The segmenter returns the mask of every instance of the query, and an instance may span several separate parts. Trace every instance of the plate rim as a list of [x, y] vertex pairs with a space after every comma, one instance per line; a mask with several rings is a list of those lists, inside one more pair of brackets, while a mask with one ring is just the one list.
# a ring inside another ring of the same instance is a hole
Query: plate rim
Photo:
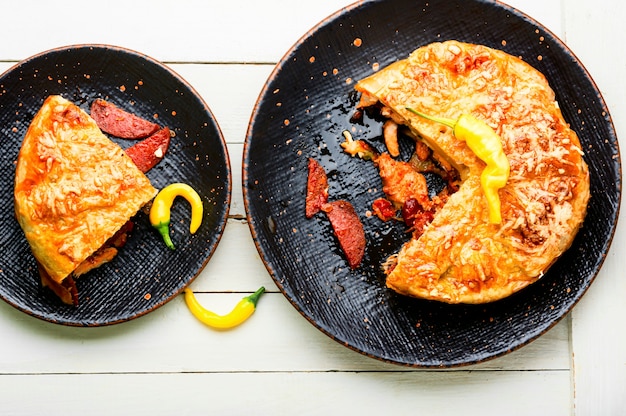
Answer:
[[[542, 335], [560, 322], [576, 305], [582, 298], [598, 275], [606, 258], [606, 253], [600, 255], [597, 267], [592, 271], [587, 283], [581, 290], [579, 295], [563, 313], [556, 319], [552, 320], [550, 324], [539, 329], [536, 334], [500, 352], [480, 359], [443, 365], [409, 362], [381, 357], [362, 350], [345, 340], [341, 340], [334, 334], [321, 325], [305, 312], [295, 298], [287, 292], [285, 286], [281, 283], [280, 268], [271, 265], [272, 260], [265, 251], [270, 249], [263, 248], [258, 234], [264, 226], [262, 219], [253, 217], [251, 211], [250, 190], [251, 184], [247, 167], [251, 160], [250, 148], [256, 125], [259, 109], [263, 106], [263, 102], [271, 92], [272, 82], [302, 45], [324, 27], [364, 6], [384, 2], [384, 0], [369, 0], [356, 2], [331, 14], [319, 22], [297, 40], [284, 54], [272, 70], [255, 103], [250, 119], [244, 144], [243, 159], [243, 175], [242, 179], [245, 209], [249, 227], [256, 247], [268, 272], [282, 293], [293, 307], [310, 323], [327, 336], [354, 351], [364, 355], [381, 361], [409, 367], [425, 368], [458, 367], [479, 363], [500, 357], [527, 345]], [[615, 217], [605, 244], [607, 253], [610, 248], [616, 232], [616, 228], [621, 206], [622, 181], [621, 158], [617, 133], [607, 105], [591, 75], [574, 53], [561, 39], [542, 24], [522, 11], [501, 2], [493, 4], [478, 0], [474, 1], [488, 7], [497, 7], [517, 16], [544, 32], [575, 60], [574, 64], [578, 65], [594, 88], [600, 102], [599, 103], [606, 113], [606, 119], [615, 140], [614, 146], [617, 152], [616, 161], [619, 173], [616, 179], [617, 204], [615, 208]]]
[[[215, 115], [202, 95], [186, 79], [164, 62], [158, 60], [147, 54], [128, 47], [113, 44], [101, 43], [74, 43], [46, 49], [20, 60], [12, 65], [0, 74], [0, 84], [12, 73], [35, 61], [57, 53], [71, 53], [82, 50], [102, 50], [108, 53], [123, 54], [131, 57], [135, 60], [141, 60], [160, 68], [189, 91], [192, 97], [200, 104], [215, 128], [216, 140], [221, 143], [224, 156], [224, 200], [218, 204], [225, 210], [218, 222], [218, 227], [214, 229], [215, 242], [210, 247], [198, 268], [183, 285], [169, 296], [156, 302], [149, 308], [129, 314], [119, 319], [87, 323], [82, 321], [63, 320], [42, 312], [26, 308], [0, 291], [0, 298], [15, 309], [41, 321], [68, 327], [99, 327], [116, 325], [134, 320], [150, 313], [162, 307], [174, 299], [200, 275], [210, 261], [222, 239], [232, 206], [233, 173], [231, 161], [227, 143], [220, 125]], [[7, 182], [11, 182], [14, 178], [9, 178]]]

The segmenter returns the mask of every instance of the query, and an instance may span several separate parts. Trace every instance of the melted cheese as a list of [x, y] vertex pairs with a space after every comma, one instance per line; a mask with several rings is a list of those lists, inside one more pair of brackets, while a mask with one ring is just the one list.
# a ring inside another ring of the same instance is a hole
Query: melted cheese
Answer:
[[[393, 119], [409, 127], [415, 137], [421, 138], [459, 170], [464, 181], [458, 192], [451, 196], [420, 237], [410, 241], [388, 261], [387, 286], [403, 294], [447, 302], [481, 303], [501, 299], [537, 280], [570, 245], [584, 218], [589, 194], [589, 176], [578, 138], [563, 118], [552, 90], [543, 75], [519, 59], [500, 51], [477, 45], [450, 41], [424, 46], [406, 58], [357, 83], [356, 89], [369, 97], [374, 97], [394, 114]], [[409, 113], [406, 106], [433, 116], [455, 119], [462, 114], [471, 114], [487, 123], [500, 136], [511, 170], [507, 184], [498, 192], [502, 203], [502, 225], [489, 224], [487, 207], [481, 190], [479, 177], [484, 165], [465, 143], [455, 138], [452, 130]]]

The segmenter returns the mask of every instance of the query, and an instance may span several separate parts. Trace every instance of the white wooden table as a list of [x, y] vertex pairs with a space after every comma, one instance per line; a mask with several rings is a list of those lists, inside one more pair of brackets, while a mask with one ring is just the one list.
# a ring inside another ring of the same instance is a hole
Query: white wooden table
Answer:
[[[569, 315], [545, 335], [514, 353], [475, 366], [443, 371], [412, 369], [383, 363], [349, 350], [327, 337], [302, 318], [277, 289], [256, 252], [245, 217], [241, 188], [241, 159], [247, 124], [255, 101], [273, 67], [288, 49], [319, 21], [350, 3], [344, 0], [287, 1], [271, 0], [191, 1], [134, 1], [80, 2], [23, 0], [4, 3], [0, 37], [0, 70], [4, 71], [20, 60], [47, 49], [78, 43], [101, 43], [122, 46], [145, 53], [169, 65], [197, 89], [215, 114], [227, 141], [233, 170], [233, 201], [225, 233], [211, 261], [192, 286], [200, 301], [222, 312], [263, 284], [268, 290], [248, 323], [230, 332], [216, 332], [204, 327], [189, 314], [181, 296], [144, 318], [100, 329], [63, 327], [35, 319], [0, 301], [0, 413], [4, 415], [118, 415], [344, 414], [531, 415], [626, 415], [626, 225], [621, 221], [602, 270], [589, 291]], [[626, 30], [623, 26], [626, 8], [620, 0], [512, 0], [508, 3], [539, 21], [568, 44], [588, 69], [606, 99], [620, 138], [626, 136]]]

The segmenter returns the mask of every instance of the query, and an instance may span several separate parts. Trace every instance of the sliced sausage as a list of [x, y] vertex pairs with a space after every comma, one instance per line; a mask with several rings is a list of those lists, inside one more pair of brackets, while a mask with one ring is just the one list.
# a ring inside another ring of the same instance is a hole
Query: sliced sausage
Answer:
[[92, 103], [90, 115], [94, 119], [101, 130], [116, 137], [126, 139], [138, 139], [147, 137], [159, 130], [160, 126], [150, 121], [137, 116], [122, 109], [109, 102], [102, 99], [97, 99]]
[[326, 173], [320, 164], [314, 158], [309, 158], [308, 167], [308, 175], [306, 201], [305, 214], [307, 218], [311, 218], [320, 211], [322, 206], [328, 202], [328, 182]]
[[138, 168], [144, 173], [148, 172], [151, 169], [164, 157], [169, 147], [170, 139], [170, 131], [168, 127], [164, 127], [149, 137], [139, 142], [125, 150], [126, 154], [130, 157]]
[[352, 204], [345, 200], [338, 200], [326, 204], [321, 208], [327, 215], [330, 221], [341, 248], [345, 255], [349, 265], [353, 269], [357, 268], [360, 264], [364, 255], [366, 242], [363, 226]]

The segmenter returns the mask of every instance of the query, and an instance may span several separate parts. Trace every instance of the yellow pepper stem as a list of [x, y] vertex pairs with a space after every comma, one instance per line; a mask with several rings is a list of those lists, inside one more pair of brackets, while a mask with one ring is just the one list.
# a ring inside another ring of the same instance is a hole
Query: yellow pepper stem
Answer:
[[153, 227], [156, 228], [162, 237], [167, 247], [173, 250], [175, 249], [175, 247], [171, 239], [169, 232], [169, 221], [167, 222], [162, 222], [155, 225], [153, 223]]
[[452, 119], [445, 118], [428, 115], [427, 115], [409, 107], [405, 107], [405, 109], [421, 117], [447, 126], [453, 129], [455, 128], [457, 121]]
[[501, 139], [491, 127], [481, 120], [469, 114], [463, 114], [456, 120], [426, 115], [406, 106], [407, 110], [419, 116], [435, 122], [443, 124], [453, 129], [454, 136], [461, 141], [465, 141], [472, 152], [487, 165], [481, 175], [481, 186], [485, 195], [489, 212], [489, 219], [490, 223], [498, 224], [502, 223], [501, 206], [498, 190], [506, 185], [510, 172], [510, 164], [503, 150]]
[[192, 290], [188, 288], [185, 289], [185, 301], [190, 311], [195, 317], [206, 325], [213, 328], [223, 330], [233, 328], [245, 322], [255, 311], [258, 300], [266, 289], [262, 286], [254, 293], [240, 300], [230, 312], [224, 315], [217, 314], [205, 308], [199, 303]]
[[170, 214], [171, 208], [176, 197], [180, 196], [186, 199], [190, 203], [191, 209], [190, 234], [194, 234], [197, 231], [201, 224], [203, 216], [203, 205], [202, 200], [196, 191], [189, 185], [182, 183], [174, 183], [165, 187], [158, 193], [153, 202], [150, 211], [149, 217], [151, 225], [157, 229], [162, 236], [167, 246], [171, 249], [175, 249], [169, 234]]

